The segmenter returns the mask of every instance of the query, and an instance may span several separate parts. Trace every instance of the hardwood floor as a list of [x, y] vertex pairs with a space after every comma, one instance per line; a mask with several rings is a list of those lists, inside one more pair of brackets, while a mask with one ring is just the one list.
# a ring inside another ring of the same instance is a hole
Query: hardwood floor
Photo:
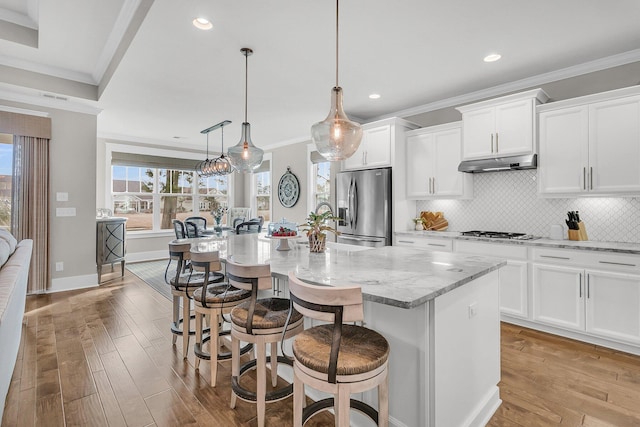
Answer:
[[[171, 315], [171, 303], [127, 271], [125, 278], [115, 277], [98, 288], [54, 294], [28, 297], [22, 342], [1, 426], [257, 426], [254, 405], [239, 401], [235, 410], [229, 409], [230, 387], [230, 362], [219, 363], [217, 388], [209, 387], [209, 362], [201, 362], [199, 374], [193, 369], [194, 359], [182, 360], [179, 339], [176, 347], [172, 347], [169, 326]], [[489, 426], [640, 426], [640, 357], [630, 355], [510, 325], [502, 324], [502, 380], [500, 387], [503, 403], [490, 422]], [[267, 405], [267, 426], [291, 426], [292, 399]], [[327, 413], [308, 422], [307, 426], [333, 426], [332, 416]]]

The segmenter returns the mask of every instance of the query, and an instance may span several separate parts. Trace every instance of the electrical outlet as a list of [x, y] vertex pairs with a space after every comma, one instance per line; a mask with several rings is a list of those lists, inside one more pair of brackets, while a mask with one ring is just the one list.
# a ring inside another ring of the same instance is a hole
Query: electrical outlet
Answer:
[[56, 262], [55, 267], [56, 267], [56, 271], [63, 271], [64, 269], [64, 263], [62, 262]]
[[474, 317], [478, 314], [478, 310], [477, 303], [476, 301], [468, 306], [468, 314], [470, 319]]

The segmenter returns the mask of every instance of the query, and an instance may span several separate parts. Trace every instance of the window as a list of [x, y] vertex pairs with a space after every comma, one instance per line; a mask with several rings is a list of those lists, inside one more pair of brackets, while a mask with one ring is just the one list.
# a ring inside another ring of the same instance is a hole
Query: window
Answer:
[[266, 153], [263, 158], [263, 161], [259, 168], [252, 174], [250, 208], [251, 208], [252, 216], [263, 216], [265, 223], [271, 221], [271, 194], [272, 190], [271, 177], [271, 153]]
[[112, 170], [112, 189], [113, 211], [115, 215], [128, 218], [127, 231], [145, 231], [173, 229], [172, 219], [184, 220], [190, 216], [204, 216], [209, 224], [215, 223], [210, 211], [215, 207], [228, 205], [228, 176], [220, 177], [201, 178], [195, 172], [191, 171], [131, 166], [121, 166], [113, 165]]
[[13, 165], [13, 148], [12, 135], [6, 134], [0, 134], [0, 228], [11, 231], [12, 195]]
[[327, 162], [315, 163], [313, 166], [313, 174], [314, 178], [313, 182], [314, 188], [314, 198], [315, 206], [323, 202], [330, 203], [331, 190], [330, 171], [330, 162], [326, 161]]

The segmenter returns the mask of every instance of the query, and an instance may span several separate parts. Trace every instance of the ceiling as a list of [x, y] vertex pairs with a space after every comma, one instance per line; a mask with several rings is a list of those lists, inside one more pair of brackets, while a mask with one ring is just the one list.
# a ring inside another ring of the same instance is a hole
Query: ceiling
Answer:
[[[0, 65], [16, 73], [0, 73], [0, 90], [38, 97], [49, 94], [47, 102], [88, 105], [102, 109], [98, 117], [98, 136], [182, 147], [204, 147], [205, 141], [199, 131], [227, 118], [234, 123], [225, 128], [226, 147], [238, 141], [244, 112], [245, 59], [239, 49], [250, 46], [255, 52], [249, 59], [248, 121], [252, 124], [252, 139], [257, 146], [266, 147], [288, 142], [309, 140], [309, 127], [328, 113], [331, 87], [335, 84], [335, 2], [328, 0], [231, 1], [191, 0], [0, 0]], [[363, 121], [409, 111], [426, 111], [438, 102], [582, 64], [594, 64], [606, 57], [628, 62], [640, 61], [640, 2], [636, 0], [552, 0], [526, 1], [343, 0], [340, 5], [340, 84], [344, 90], [346, 113]], [[198, 30], [190, 22], [199, 15], [212, 20], [213, 30]], [[482, 62], [484, 55], [498, 51], [503, 59], [493, 63]], [[367, 97], [374, 91], [382, 96], [375, 101]], [[216, 135], [212, 148], [220, 143]]]

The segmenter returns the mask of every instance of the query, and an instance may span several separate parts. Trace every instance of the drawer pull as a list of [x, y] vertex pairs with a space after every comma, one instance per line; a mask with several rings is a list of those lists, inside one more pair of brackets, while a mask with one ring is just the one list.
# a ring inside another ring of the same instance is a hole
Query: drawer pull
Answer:
[[617, 262], [603, 261], [599, 261], [599, 263], [604, 264], [616, 265], [623, 266], [635, 267], [638, 265], [634, 264]]
[[429, 243], [428, 243], [426, 244], [429, 246], [445, 247], [447, 245], [443, 244]]
[[540, 255], [540, 258], [547, 258], [556, 259], [569, 260], [572, 258], [566, 257], [555, 256], [545, 255]]
[[398, 243], [408, 243], [413, 244], [416, 242], [412, 241], [402, 240], [398, 240]]

